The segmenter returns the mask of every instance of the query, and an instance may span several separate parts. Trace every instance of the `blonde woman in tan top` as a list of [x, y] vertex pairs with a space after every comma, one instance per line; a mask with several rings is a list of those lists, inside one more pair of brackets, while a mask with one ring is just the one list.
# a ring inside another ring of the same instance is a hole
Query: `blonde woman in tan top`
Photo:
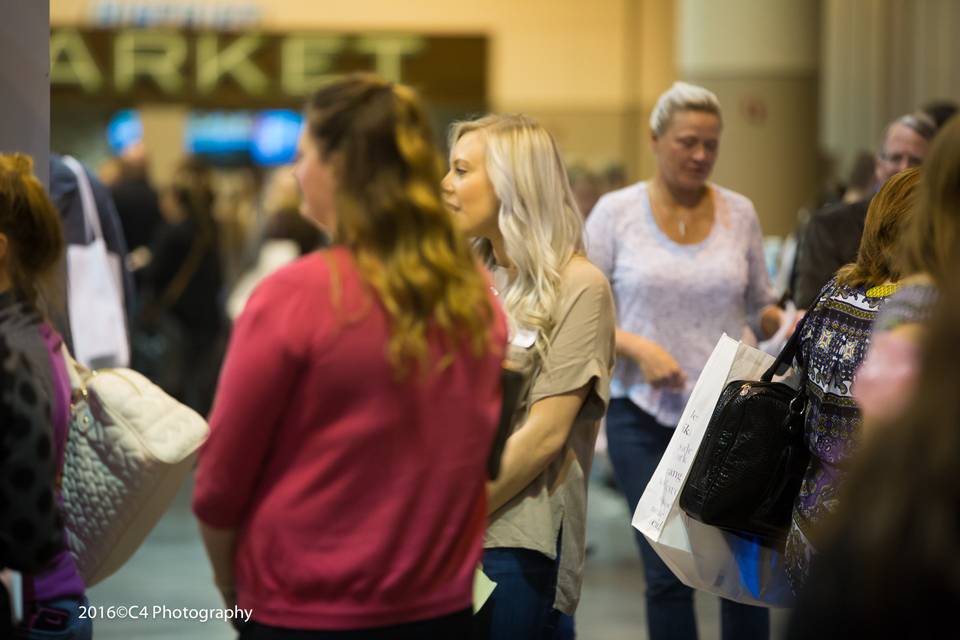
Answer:
[[474, 637], [504, 639], [553, 638], [562, 613], [572, 617], [579, 599], [584, 557], [587, 481], [600, 421], [606, 410], [614, 356], [615, 322], [612, 294], [606, 277], [583, 256], [582, 224], [555, 141], [543, 127], [523, 115], [494, 115], [455, 125], [452, 131], [450, 169], [442, 184], [446, 203], [493, 273], [496, 289], [511, 324], [510, 359], [528, 375], [497, 480], [488, 484], [489, 517], [483, 564], [484, 572], [498, 585], [476, 618]]

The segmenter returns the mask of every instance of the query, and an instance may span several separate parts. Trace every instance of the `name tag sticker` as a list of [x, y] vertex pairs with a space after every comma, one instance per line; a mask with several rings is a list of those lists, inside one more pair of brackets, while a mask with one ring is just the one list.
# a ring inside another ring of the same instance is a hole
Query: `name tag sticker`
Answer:
[[511, 345], [526, 349], [531, 348], [536, 342], [539, 330], [523, 329], [522, 328], [517, 330], [511, 341]]

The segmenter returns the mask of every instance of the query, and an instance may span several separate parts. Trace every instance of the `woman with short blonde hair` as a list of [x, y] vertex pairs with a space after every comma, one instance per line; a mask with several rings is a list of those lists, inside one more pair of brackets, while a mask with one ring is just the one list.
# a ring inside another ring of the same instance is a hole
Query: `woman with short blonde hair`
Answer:
[[[773, 334], [781, 319], [764, 260], [762, 231], [752, 202], [742, 195], [708, 181], [719, 153], [722, 124], [721, 110], [716, 96], [705, 88], [678, 82], [660, 96], [650, 118], [650, 142], [657, 165], [653, 177], [603, 196], [587, 220], [589, 256], [611, 281], [618, 310], [617, 349], [619, 356], [606, 424], [610, 458], [632, 514], [667, 446], [693, 387], [721, 334], [741, 337], [749, 324], [759, 334]], [[697, 637], [691, 590], [679, 581], [640, 534], [635, 532], [645, 571], [648, 631], [652, 640], [679, 640]], [[721, 610], [723, 638], [766, 638], [769, 633], [767, 611], [723, 600]]]
[[899, 289], [901, 273], [897, 258], [904, 234], [914, 213], [921, 180], [920, 169], [914, 168], [899, 173], [887, 180], [870, 202], [857, 261], [839, 270], [834, 278], [824, 286], [802, 325], [798, 361], [808, 400], [805, 415], [805, 440], [810, 451], [810, 458], [799, 493], [796, 497], [785, 549], [787, 574], [796, 592], [800, 591], [807, 578], [811, 560], [822, 545], [825, 527], [843, 503], [842, 491], [850, 465], [861, 439], [862, 414], [853, 397], [853, 380], [873, 339], [874, 320], [892, 295]]

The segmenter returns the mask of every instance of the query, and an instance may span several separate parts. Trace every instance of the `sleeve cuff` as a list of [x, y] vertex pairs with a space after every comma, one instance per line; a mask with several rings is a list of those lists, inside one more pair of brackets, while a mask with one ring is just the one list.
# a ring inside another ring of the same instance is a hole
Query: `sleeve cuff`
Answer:
[[532, 404], [542, 399], [575, 391], [593, 380], [595, 381], [584, 402], [584, 408], [580, 411], [589, 411], [590, 418], [601, 419], [605, 413], [610, 397], [610, 376], [598, 358], [593, 358], [585, 362], [575, 362], [563, 367], [541, 375], [532, 388], [529, 402]]

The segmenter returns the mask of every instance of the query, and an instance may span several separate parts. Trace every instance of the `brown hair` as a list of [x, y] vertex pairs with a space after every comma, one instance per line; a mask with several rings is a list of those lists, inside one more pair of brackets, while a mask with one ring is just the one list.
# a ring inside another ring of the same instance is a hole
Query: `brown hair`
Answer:
[[856, 261], [841, 268], [837, 273], [837, 281], [841, 284], [852, 287], [879, 285], [890, 280], [898, 280], [900, 276], [898, 254], [900, 237], [915, 207], [920, 175], [919, 169], [911, 168], [897, 174], [890, 178], [873, 198], [870, 203]]
[[387, 355], [401, 377], [412, 363], [424, 363], [427, 356], [427, 332], [435, 323], [454, 345], [465, 339], [478, 356], [487, 351], [493, 312], [486, 284], [468, 244], [456, 228], [440, 197], [442, 162], [434, 143], [428, 119], [414, 91], [406, 86], [389, 83], [373, 75], [357, 74], [338, 80], [317, 91], [307, 106], [308, 130], [322, 157], [335, 161], [337, 222], [334, 241], [353, 250], [361, 276], [376, 292], [392, 323]]
[[16, 154], [0, 154], [0, 231], [9, 239], [5, 266], [10, 276], [16, 293], [36, 309], [49, 311], [54, 302], [57, 276], [55, 268], [64, 253], [64, 239], [60, 216], [39, 181], [33, 174], [33, 161], [28, 155]]
[[925, 271], [942, 287], [953, 272], [946, 269], [951, 257], [951, 253], [960, 241], [960, 116], [950, 120], [936, 137], [924, 165], [924, 175], [921, 181], [917, 211], [906, 230], [903, 266], [906, 275]]

